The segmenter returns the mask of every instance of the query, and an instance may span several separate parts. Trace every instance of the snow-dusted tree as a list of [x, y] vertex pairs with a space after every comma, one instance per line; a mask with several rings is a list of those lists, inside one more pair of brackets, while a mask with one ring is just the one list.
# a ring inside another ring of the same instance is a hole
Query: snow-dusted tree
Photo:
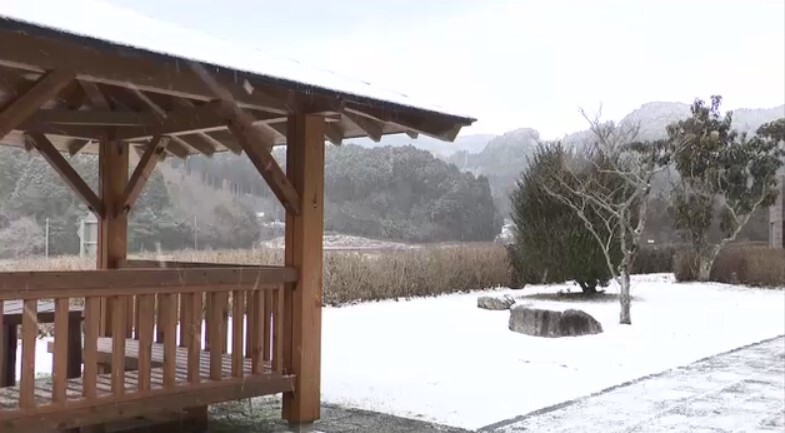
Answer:
[[[754, 137], [749, 138], [731, 128], [732, 113], [720, 114], [721, 96], [712, 96], [709, 105], [698, 98], [691, 107], [691, 117], [668, 126], [668, 145], [672, 160], [679, 176], [674, 182], [669, 209], [674, 221], [674, 227], [682, 232], [692, 251], [699, 281], [707, 281], [715, 259], [724, 246], [735, 239], [757, 209], [770, 206], [776, 198], [776, 173], [783, 163], [785, 136], [785, 118], [761, 126]], [[719, 218], [721, 239], [718, 244], [709, 240], [709, 232], [715, 217]]]
[[[544, 186], [547, 192], [560, 200], [573, 210], [601, 247], [609, 270], [620, 287], [620, 324], [631, 324], [630, 274], [632, 263], [641, 243], [641, 235], [645, 225], [652, 179], [658, 171], [662, 170], [665, 159], [666, 142], [636, 142], [639, 125], [606, 123], [600, 122], [599, 117], [589, 118], [584, 112], [584, 117], [589, 121], [592, 138], [585, 148], [573, 151], [570, 157], [566, 157], [558, 169], [552, 171]], [[616, 267], [613, 258], [620, 252], [614, 248], [620, 248], [621, 259]]]

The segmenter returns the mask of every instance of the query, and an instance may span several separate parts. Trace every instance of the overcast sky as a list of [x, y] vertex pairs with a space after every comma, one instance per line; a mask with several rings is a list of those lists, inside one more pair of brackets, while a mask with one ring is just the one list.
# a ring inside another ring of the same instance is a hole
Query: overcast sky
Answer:
[[616, 120], [647, 101], [678, 101], [689, 103], [695, 98], [723, 94], [726, 108], [767, 108], [785, 103], [785, 0], [626, 0], [558, 1], [498, 0], [292, 0], [288, 1], [216, 0], [109, 0], [139, 12], [216, 35], [381, 85], [476, 117], [480, 120], [462, 133], [500, 133], [520, 127], [534, 127], [546, 138], [554, 138], [586, 126], [577, 112], [580, 106], [593, 111], [602, 103], [604, 118]]

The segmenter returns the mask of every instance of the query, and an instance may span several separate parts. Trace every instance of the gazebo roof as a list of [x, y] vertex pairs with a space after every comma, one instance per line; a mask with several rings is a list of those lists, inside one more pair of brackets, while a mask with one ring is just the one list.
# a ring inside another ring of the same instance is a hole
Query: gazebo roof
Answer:
[[24, 146], [26, 133], [45, 133], [59, 150], [96, 152], [96, 141], [108, 138], [145, 143], [156, 133], [171, 134], [177, 144], [169, 151], [180, 155], [239, 149], [221, 121], [211, 116], [204, 104], [216, 98], [213, 90], [202, 81], [199, 70], [208, 71], [223, 91], [254, 117], [255, 123], [268, 131], [274, 144], [285, 143], [287, 116], [294, 112], [321, 113], [329, 119], [327, 138], [336, 144], [345, 138], [365, 136], [378, 140], [381, 135], [394, 133], [423, 134], [451, 141], [462, 127], [472, 124], [473, 118], [418, 101], [411, 97], [295, 61], [271, 56], [258, 49], [241, 46], [219, 38], [175, 25], [97, 0], [78, 0], [65, 2], [57, 0], [4, 0], [0, 6], [0, 136], [3, 136], [2, 117], [4, 107], [45, 73], [52, 70], [71, 70], [77, 79], [38, 110], [20, 127], [16, 127], [2, 140], [4, 144]]

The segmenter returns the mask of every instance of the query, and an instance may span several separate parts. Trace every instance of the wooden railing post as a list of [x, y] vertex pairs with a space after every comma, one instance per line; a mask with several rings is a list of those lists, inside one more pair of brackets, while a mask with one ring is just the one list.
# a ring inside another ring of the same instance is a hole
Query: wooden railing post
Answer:
[[301, 202], [299, 216], [287, 209], [286, 218], [285, 264], [296, 268], [299, 272], [299, 281], [285, 291], [284, 305], [283, 342], [287, 345], [283, 367], [285, 372], [297, 375], [294, 392], [283, 394], [283, 415], [291, 424], [311, 423], [320, 417], [321, 314], [322, 296], [322, 263], [324, 172], [324, 150], [325, 120], [317, 115], [297, 114], [288, 117], [287, 158], [287, 177], [297, 191]]

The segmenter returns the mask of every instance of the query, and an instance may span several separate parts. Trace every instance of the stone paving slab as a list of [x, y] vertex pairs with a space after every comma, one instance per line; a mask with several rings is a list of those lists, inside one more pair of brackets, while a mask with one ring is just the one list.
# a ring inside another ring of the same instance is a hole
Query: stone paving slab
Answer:
[[713, 357], [589, 397], [517, 419], [487, 427], [483, 431], [498, 433], [538, 432], [549, 433], [584, 432], [589, 433], [656, 433], [697, 432], [731, 433], [742, 432], [785, 432], [785, 336]]

